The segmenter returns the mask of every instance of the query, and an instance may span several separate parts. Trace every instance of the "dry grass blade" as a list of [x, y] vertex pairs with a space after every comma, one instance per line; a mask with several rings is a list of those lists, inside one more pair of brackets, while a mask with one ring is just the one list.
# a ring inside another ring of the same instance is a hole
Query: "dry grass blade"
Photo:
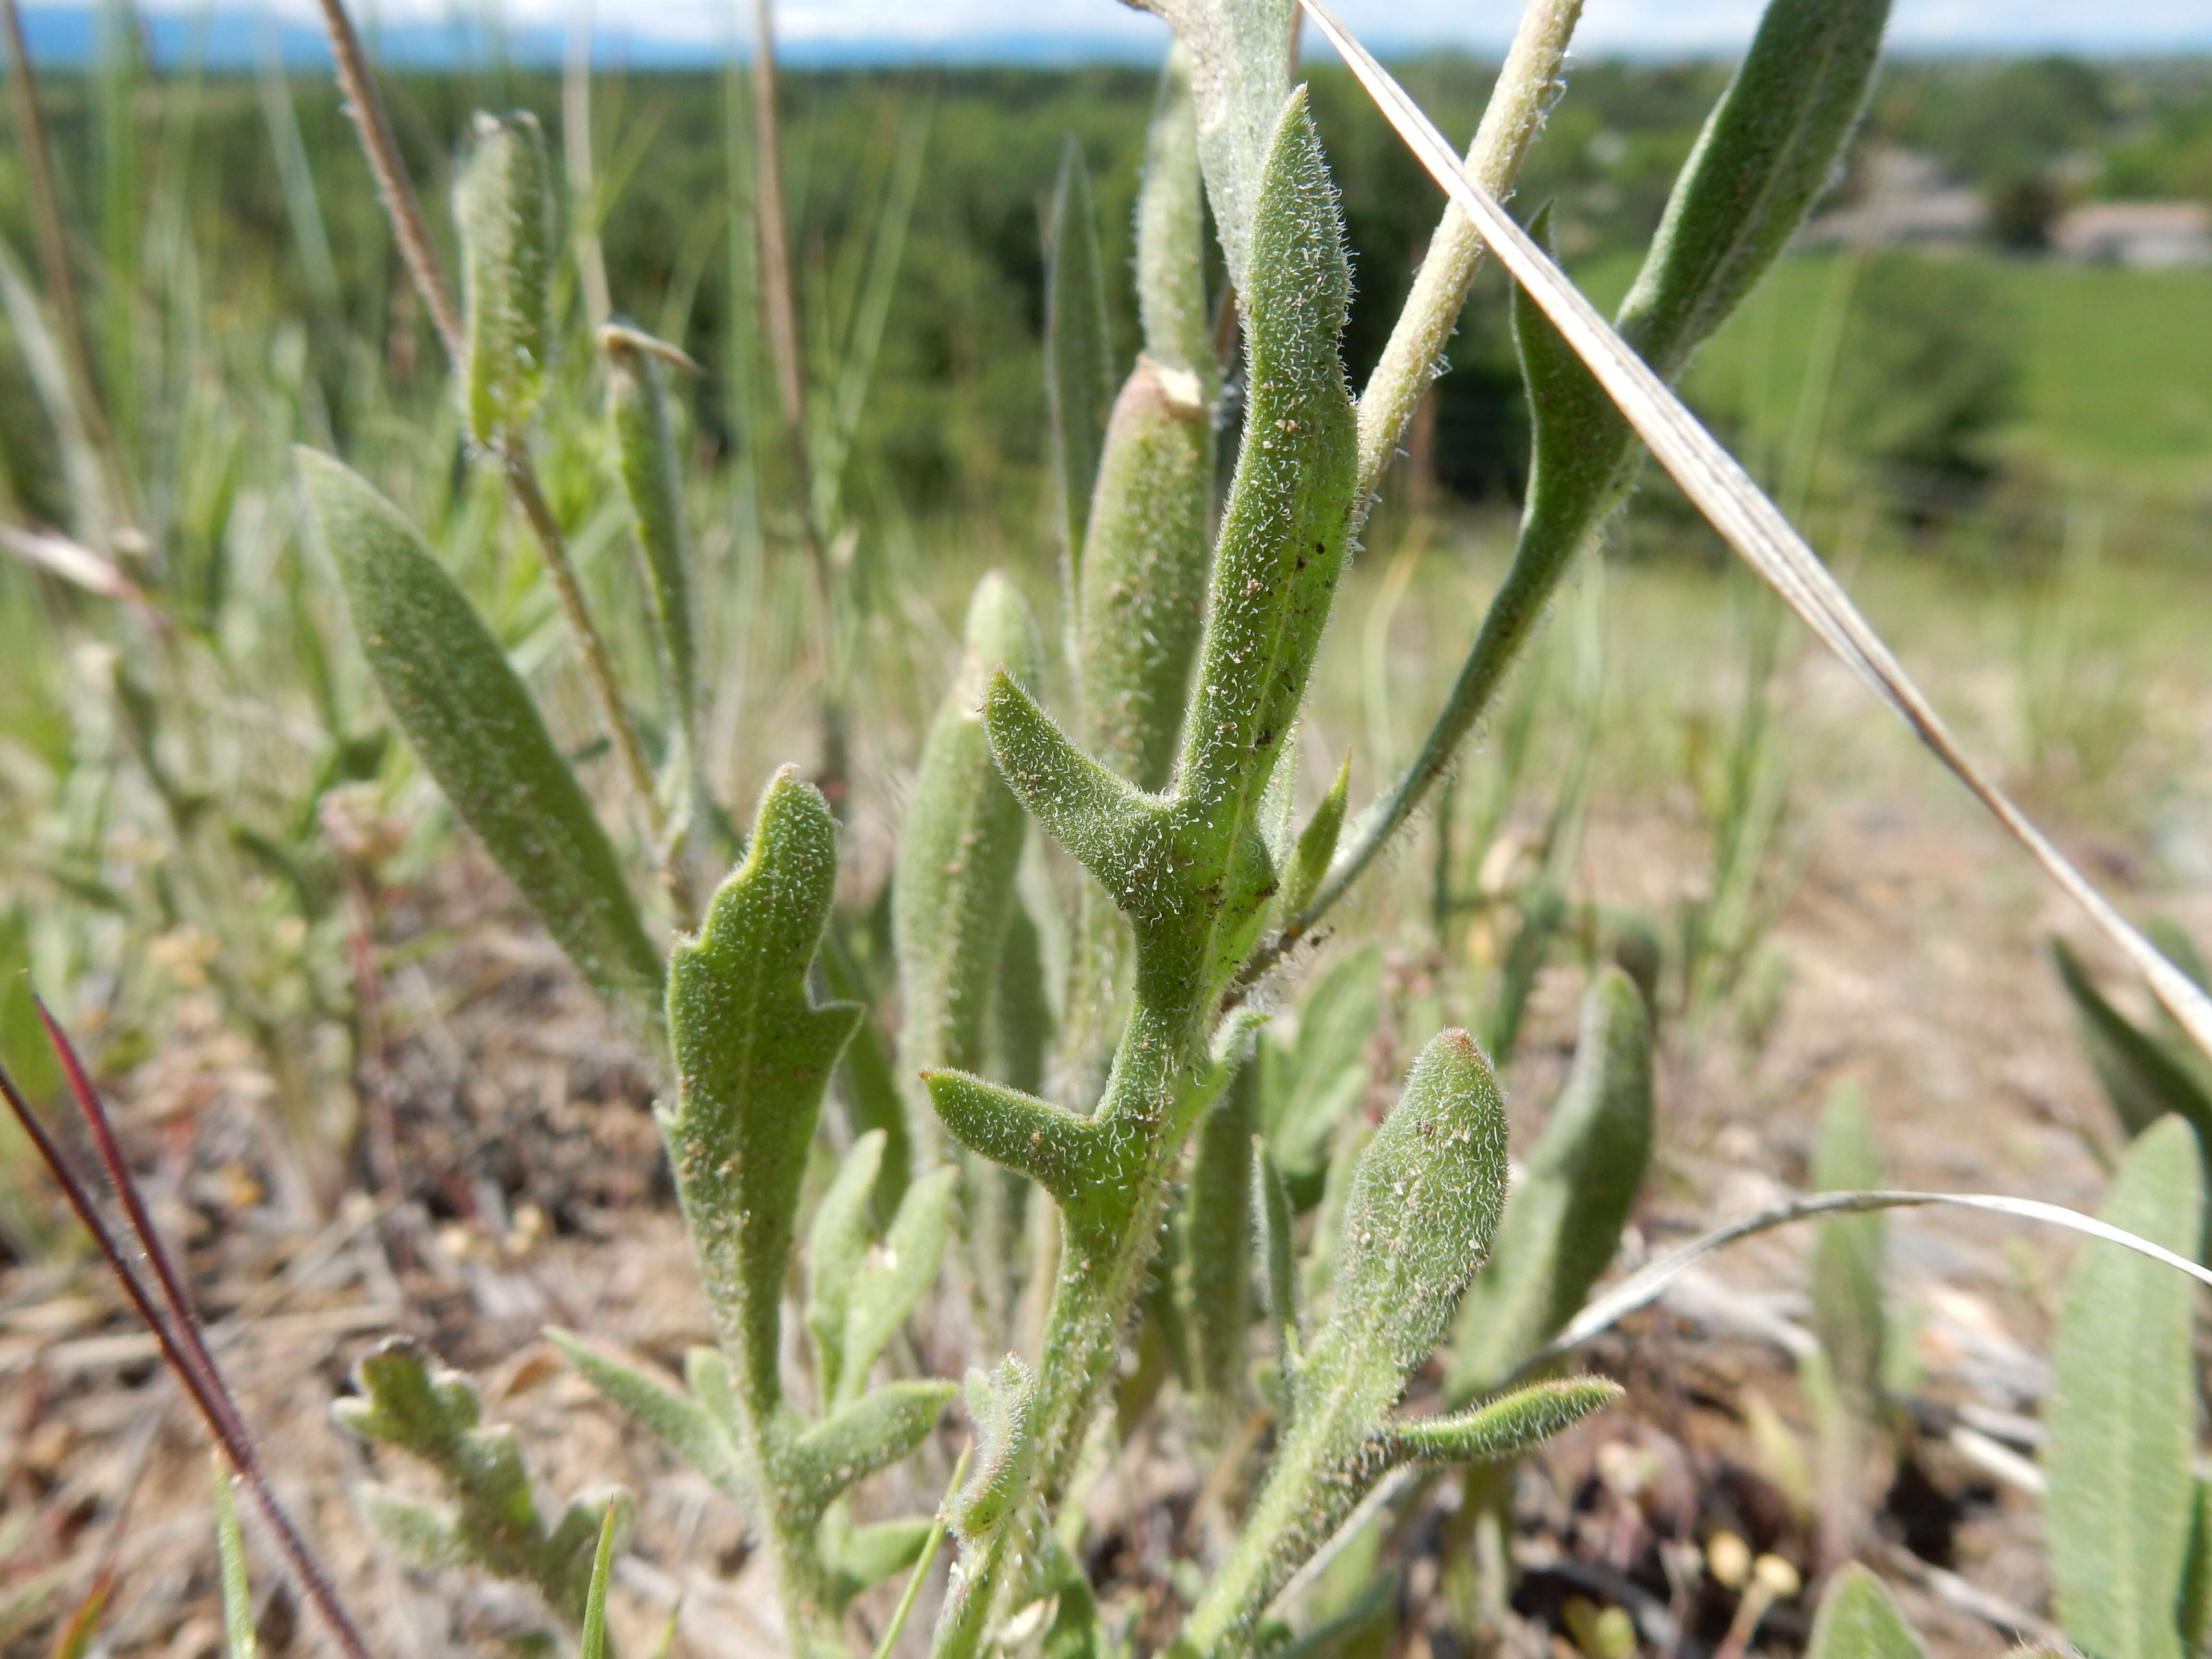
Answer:
[[106, 1114], [70, 1042], [40, 1003], [36, 1009], [134, 1232], [135, 1240], [161, 1287], [159, 1301], [151, 1294], [88, 1191], [3, 1068], [0, 1068], [0, 1093], [63, 1191], [70, 1208], [84, 1225], [228, 1459], [246, 1481], [303, 1591], [318, 1610], [346, 1659], [369, 1659], [368, 1649], [330, 1579], [276, 1494], [261, 1463], [256, 1444], [210, 1352], [166, 1247], [155, 1230]]
[[2008, 1216], [2058, 1226], [2121, 1246], [2184, 1273], [2212, 1287], [2212, 1270], [2136, 1235], [2087, 1215], [2048, 1202], [1999, 1194], [1868, 1190], [1818, 1194], [1767, 1206], [1715, 1229], [1655, 1260], [1587, 1304], [1551, 1343], [1529, 1356], [1515, 1376], [1528, 1377], [1630, 1314], [1655, 1301], [1705, 1258], [1737, 1240], [1808, 1218], [1943, 1205]]
[[2212, 1055], [2212, 1000], [2136, 931], [1984, 771], [1963, 753], [1939, 714], [1786, 517], [1650, 368], [1627, 345], [1534, 242], [1469, 175], [1451, 147], [1407, 94], [1319, 0], [1301, 3], [1422, 164], [1473, 221], [1502, 263], [1553, 321], [1653, 453], [1722, 536], [1990, 811], [2148, 980], [2154, 992], [2205, 1053]]

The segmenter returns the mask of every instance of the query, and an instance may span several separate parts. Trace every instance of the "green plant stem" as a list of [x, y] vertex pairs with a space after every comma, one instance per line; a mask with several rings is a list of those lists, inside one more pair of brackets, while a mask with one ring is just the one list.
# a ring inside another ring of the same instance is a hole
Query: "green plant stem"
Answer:
[[[1413, 288], [1358, 402], [1358, 477], [1352, 512], [1355, 528], [1364, 520], [1401, 440], [1435, 378], [1480, 262], [1485, 243], [1469, 218], [1455, 204], [1448, 205], [1431, 240]], [[1510, 193], [1523, 159], [1557, 92], [1569, 45], [1581, 13], [1583, 0], [1529, 0], [1467, 155], [1467, 167], [1488, 194], [1501, 200]]]
[[644, 823], [659, 878], [680, 927], [690, 928], [697, 920], [696, 902], [669, 846], [665, 819], [638, 735], [626, 708], [608, 652], [590, 615], [561, 529], [544, 496], [520, 434], [509, 432], [499, 456], [506, 480], [537, 540], [544, 564], [582, 658], [585, 670], [622, 766], [626, 783]]

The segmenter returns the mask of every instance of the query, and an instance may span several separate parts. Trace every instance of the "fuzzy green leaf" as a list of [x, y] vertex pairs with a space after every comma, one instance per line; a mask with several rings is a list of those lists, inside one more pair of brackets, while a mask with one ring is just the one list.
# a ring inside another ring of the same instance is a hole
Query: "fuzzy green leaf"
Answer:
[[670, 410], [662, 347], [627, 328], [610, 327], [599, 337], [607, 368], [609, 400], [619, 473], [631, 510], [652, 602], [652, 613], [663, 656], [672, 723], [687, 732], [698, 694], [682, 493], [683, 471]]
[[[979, 707], [986, 682], [997, 672], [1034, 682], [1042, 655], [1035, 624], [1018, 591], [1001, 573], [990, 572], [977, 584], [968, 611], [963, 662], [931, 727], [902, 827], [893, 884], [894, 933], [904, 1002], [900, 1060], [908, 1075], [940, 1066], [974, 1071], [983, 1064], [986, 1017], [1013, 896], [1025, 827], [1024, 812], [994, 763]], [[917, 1146], [933, 1144], [924, 1124], [915, 1127]]]
[[[2052, 1346], [2053, 1391], [2045, 1408], [2046, 1527], [2056, 1615], [2071, 1639], [2100, 1659], [2182, 1659], [2176, 1619], [2196, 1493], [2188, 1467], [2194, 1443], [2191, 1285], [2161, 1264], [2096, 1243], [2085, 1245], [2069, 1277]], [[2117, 1175], [2101, 1218], [2109, 1223], [2193, 1258], [2202, 1243], [2203, 1198], [2200, 1164], [2187, 1124], [2170, 1116], [2137, 1137]]]
[[1348, 1369], [1391, 1373], [1391, 1397], [1407, 1373], [1427, 1358], [1449, 1323], [1466, 1286], [1485, 1261], [1505, 1200], [1506, 1125], [1491, 1065], [1466, 1032], [1449, 1030], [1432, 1041], [1418, 1058], [1398, 1102], [1370, 1141], [1354, 1174], [1335, 1258], [1336, 1317]]
[[1148, 130], [1136, 212], [1136, 289], [1146, 351], [1161, 368], [1188, 376], [1195, 383], [1195, 402], [1210, 405], [1218, 392], [1212, 320], [1206, 298], [1203, 185], [1198, 156], [1197, 120], [1188, 49], [1177, 42], [1168, 53]]
[[1316, 980], [1302, 999], [1295, 1049], [1286, 1056], [1279, 1050], [1268, 1057], [1268, 1089], [1262, 1115], [1271, 1154], [1292, 1180], [1310, 1179], [1322, 1167], [1330, 1136], [1358, 1108], [1371, 1079], [1369, 1050], [1381, 1012], [1382, 951], [1370, 945], [1340, 958]]
[[1295, 1374], [1294, 1414], [1234, 1550], [1192, 1613], [1180, 1641], [1200, 1655], [1246, 1646], [1260, 1615], [1289, 1575], [1334, 1532], [1392, 1459], [1395, 1427], [1384, 1420], [1413, 1369], [1426, 1359], [1488, 1247], [1504, 1197], [1506, 1124], [1489, 1064], [1465, 1031], [1444, 1031], [1418, 1057], [1398, 1103], [1366, 1147], [1354, 1172], [1334, 1257], [1334, 1309]]
[[1267, 252], [1256, 247], [1254, 224], [1276, 125], [1289, 84], [1290, 46], [1297, 0], [1146, 0], [1146, 6], [1170, 23], [1189, 55], [1189, 71], [1196, 114], [1196, 145], [1231, 285], [1240, 295], [1249, 292], [1248, 273], [1263, 281]]
[[1213, 451], [1210, 416], [1193, 374], [1170, 371], [1144, 356], [1115, 400], [1097, 478], [1079, 587], [1078, 659], [1089, 746], [1109, 768], [1149, 792], [1165, 788], [1176, 757], [1192, 665], [1201, 629], [1207, 578]]
[[987, 1536], [1013, 1515], [1025, 1492], [1036, 1452], [1032, 1427], [1036, 1382], [1027, 1365], [1010, 1354], [990, 1374], [971, 1369], [965, 1383], [966, 1402], [975, 1431], [975, 1449], [966, 1481], [947, 1503], [948, 1527], [965, 1550]]
[[1197, 1382], [1209, 1398], [1232, 1403], [1245, 1392], [1254, 1235], [1252, 1151], [1257, 1106], [1257, 1068], [1247, 1063], [1200, 1121], [1181, 1218], [1186, 1309]]
[[1856, 1564], [1847, 1564], [1835, 1574], [1821, 1600], [1806, 1651], [1807, 1659], [1925, 1659], [1925, 1650], [1902, 1616], [1886, 1588], [1874, 1574]]
[[749, 1486], [738, 1448], [725, 1424], [697, 1401], [665, 1386], [642, 1371], [613, 1359], [588, 1346], [573, 1333], [554, 1327], [544, 1334], [592, 1384], [732, 1501], [746, 1504]]
[[1433, 1462], [1496, 1462], [1516, 1460], [1543, 1441], [1622, 1396], [1620, 1386], [1603, 1378], [1578, 1377], [1537, 1382], [1455, 1415], [1389, 1425], [1379, 1436], [1384, 1455], [1394, 1462], [1410, 1460]]
[[1250, 1143], [1250, 1176], [1254, 1191], [1251, 1203], [1267, 1297], [1267, 1311], [1275, 1336], [1278, 1357], [1285, 1376], [1294, 1374], [1299, 1362], [1301, 1342], [1291, 1216], [1287, 1194], [1261, 1136], [1254, 1135]]
[[1042, 1100], [960, 1072], [932, 1072], [924, 1077], [932, 1103], [944, 1127], [962, 1145], [994, 1163], [1032, 1178], [1058, 1201], [1073, 1225], [1100, 1221], [1113, 1211], [1115, 1194], [1101, 1188], [1110, 1176], [1109, 1147], [1097, 1124]]
[[2212, 1098], [2189, 1068], [2160, 1040], [2138, 1028], [2109, 1002], [2063, 941], [2054, 938], [2050, 947], [2061, 980], [2075, 1006], [2082, 1045], [2126, 1134], [2139, 1135], [2167, 1112], [2176, 1114], [2192, 1125], [2204, 1147], [2212, 1150]]
[[1164, 890], [1158, 870], [1164, 860], [1164, 811], [1158, 803], [1081, 751], [1007, 673], [994, 675], [984, 692], [983, 717], [994, 753], [1005, 780], [1024, 807], [1133, 915], [1152, 921], [1175, 913], [1173, 894]]
[[1730, 313], [1786, 246], [1808, 210], [1832, 183], [1833, 166], [1863, 107], [1889, 11], [1888, 0], [1770, 0], [1749, 52], [1708, 119], [1677, 180], [1650, 253], [1620, 313], [1620, 331], [1662, 374], [1671, 378]]
[[1106, 313], [1105, 283], [1092, 191], [1080, 149], [1072, 135], [1065, 144], [1046, 233], [1045, 368], [1056, 478], [1060, 491], [1071, 572], [1080, 573], [1087, 555], [1086, 524], [1099, 463], [1115, 375]]
[[869, 1214], [886, 1140], [883, 1130], [872, 1130], [856, 1139], [817, 1206], [810, 1231], [805, 1261], [807, 1291], [805, 1319], [814, 1343], [820, 1388], [825, 1399], [840, 1399], [845, 1370], [845, 1331], [855, 1281], [868, 1247]]
[[928, 1516], [906, 1517], [854, 1527], [847, 1522], [838, 1526], [843, 1506], [833, 1508], [823, 1523], [823, 1557], [832, 1578], [836, 1600], [844, 1602], [902, 1571], [911, 1569], [935, 1532], [935, 1522]]
[[[1186, 725], [1174, 808], [1182, 884], [1221, 917], [1215, 925], [1229, 933], [1273, 891], [1272, 871], [1248, 872], [1259, 803], [1297, 716], [1344, 557], [1355, 460], [1356, 419], [1338, 348], [1351, 288], [1337, 198], [1301, 88], [1279, 107], [1255, 203], [1251, 276], [1244, 311], [1248, 405], [1240, 453], [1218, 538], [1199, 672]], [[1256, 872], [1268, 890], [1244, 890]]]
[[853, 1399], [865, 1385], [868, 1370], [935, 1277], [948, 1233], [958, 1171], [947, 1167], [923, 1177], [909, 1188], [879, 1249], [866, 1253], [853, 1278], [842, 1348], [842, 1372], [834, 1398], [841, 1401]]
[[258, 1647], [243, 1546], [232, 1493], [230, 1474], [218, 1455], [213, 1461], [213, 1492], [218, 1552], [220, 1589], [224, 1625], [226, 1659], [258, 1659]]
[[1618, 969], [1602, 973], [1583, 1000], [1575, 1065], [1553, 1109], [1547, 1128], [1510, 1194], [1491, 1265], [1472, 1285], [1460, 1310], [1445, 1392], [1455, 1404], [1497, 1386], [1572, 1316], [1613, 1259], [1647, 1166], [1654, 1124], [1650, 1029], [1638, 991]]
[[365, 1484], [355, 1494], [365, 1522], [381, 1545], [409, 1566], [433, 1571], [464, 1565], [474, 1558], [460, 1539], [455, 1512], [451, 1506], [407, 1498], [374, 1485]]
[[1351, 756], [1348, 750], [1329, 788], [1298, 837], [1285, 879], [1283, 913], [1295, 916], [1303, 911], [1314, 897], [1334, 858], [1347, 806]]
[[[1860, 1420], [1870, 1420], [1881, 1394], [1887, 1321], [1884, 1302], [1886, 1231], [1881, 1213], [1824, 1218], [1816, 1231], [1811, 1269], [1812, 1328], [1822, 1344], [1844, 1403]], [[1885, 1185], [1863, 1099], [1854, 1087], [1844, 1085], [1831, 1092], [1808, 1173], [1813, 1191], [1870, 1190]]]
[[534, 114], [520, 111], [499, 118], [480, 111], [474, 118], [471, 145], [456, 172], [452, 202], [460, 246], [467, 340], [463, 376], [464, 407], [471, 433], [479, 445], [491, 447], [507, 432], [526, 424], [542, 393], [544, 371], [553, 340], [550, 283], [555, 257], [552, 191], [543, 134]]
[[817, 1517], [832, 1500], [859, 1480], [908, 1455], [931, 1431], [946, 1405], [959, 1391], [953, 1382], [934, 1379], [907, 1379], [889, 1383], [848, 1403], [777, 1449], [771, 1457], [771, 1472], [778, 1485], [778, 1502], [791, 1515]]
[[836, 827], [820, 793], [786, 769], [769, 783], [757, 811], [746, 858], [714, 893], [699, 933], [672, 951], [668, 984], [669, 1028], [678, 1075], [677, 1103], [659, 1114], [680, 1200], [723, 1343], [742, 1374], [745, 1407], [757, 1423], [769, 1419], [781, 1397], [778, 1366], [781, 1291], [793, 1244], [800, 1185], [823, 1097], [839, 1054], [865, 1012], [854, 1004], [814, 1006], [805, 983], [831, 904], [836, 873]]
[[640, 1022], [657, 1026], [661, 968], [604, 830], [520, 679], [471, 603], [398, 509], [350, 470], [327, 456], [304, 448], [295, 451], [314, 534], [341, 575], [357, 637], [389, 707], [449, 802], [534, 908], [549, 931], [599, 994]]

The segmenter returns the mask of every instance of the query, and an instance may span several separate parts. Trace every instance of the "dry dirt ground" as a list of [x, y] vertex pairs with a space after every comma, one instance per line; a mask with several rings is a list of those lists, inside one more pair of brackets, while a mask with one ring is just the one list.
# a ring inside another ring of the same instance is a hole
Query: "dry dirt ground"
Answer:
[[[384, 1656], [484, 1652], [538, 1616], [523, 1595], [459, 1573], [404, 1570], [368, 1543], [349, 1494], [368, 1478], [407, 1484], [414, 1472], [346, 1441], [325, 1416], [354, 1358], [384, 1333], [406, 1331], [481, 1381], [489, 1419], [514, 1425], [544, 1489], [561, 1497], [612, 1480], [639, 1494], [639, 1525], [618, 1576], [615, 1628], [630, 1653], [651, 1652], [675, 1613], [674, 1651], [708, 1659], [774, 1651], [774, 1618], [740, 1515], [595, 1397], [538, 1335], [557, 1323], [668, 1369], [710, 1334], [672, 1211], [642, 1080], [541, 938], [499, 908], [497, 884], [460, 867], [423, 900], [466, 938], [388, 985], [394, 1039], [386, 1060], [407, 1188], [396, 1207], [353, 1191], [308, 1227], [277, 1214], [249, 1128], [261, 1091], [247, 1049], [187, 1005], [164, 1052], [113, 1090], [124, 1128], [278, 1482]], [[1505, 1650], [1570, 1658], [1567, 1632], [1594, 1607], [1626, 1606], [1644, 1651], [1700, 1659], [1729, 1642], [1739, 1597], [1712, 1570], [1714, 1534], [1728, 1531], [1815, 1576], [1824, 1525], [1881, 1571], [1937, 1653], [1991, 1653], [2047, 1633], [2031, 1441], [2051, 1318], [2070, 1244], [1996, 1218], [1920, 1211], [1888, 1220], [1890, 1271], [1912, 1391], [1839, 1514], [1807, 1502], [1817, 1457], [1790, 1359], [1805, 1317], [1802, 1230], [1746, 1243], [1587, 1355], [1631, 1393], [1522, 1472], [1516, 1504], [1520, 1585]], [[1662, 1067], [1662, 1151], [1631, 1243], [1646, 1253], [1799, 1188], [1820, 1103], [1844, 1079], [1864, 1090], [1893, 1184], [2026, 1194], [2094, 1209], [2112, 1131], [2043, 950], [2049, 932], [2086, 933], [2000, 836], [1940, 782], [1901, 795], [1848, 764], [1827, 769], [1796, 809], [1806, 860], [1771, 939], [1787, 977], [1759, 1031], [1671, 1040]], [[0, 1626], [9, 1656], [62, 1651], [68, 1619], [103, 1586], [94, 1643], [116, 1653], [206, 1659], [220, 1644], [205, 1437], [95, 1261], [11, 1266], [0, 1274]], [[1124, 1447], [1093, 1498], [1093, 1564], [1110, 1615], [1156, 1638], [1187, 1586], [1167, 1565], [1206, 1535], [1200, 1468], [1165, 1431]], [[1593, 813], [1578, 876], [1595, 897], [1664, 914], [1705, 867], [1704, 834], [1678, 792], [1658, 787]], [[1451, 1528], [1436, 1492], [1401, 1523], [1402, 1634], [1372, 1651], [1449, 1654]], [[2148, 859], [2141, 837], [2079, 833], [2068, 844], [2105, 882], [2212, 939], [2212, 887]], [[1568, 963], [1545, 971], [1511, 1083], [1518, 1145], [1564, 1070], [1582, 975]], [[326, 1650], [256, 1529], [248, 1526], [263, 1642], [272, 1655]], [[886, 1511], [927, 1509], [965, 1431], [957, 1413], [914, 1468], [871, 1500]], [[1810, 1594], [1779, 1600], [1751, 1639], [1756, 1650], [1794, 1650], [1808, 1628]], [[926, 1370], [957, 1370], [923, 1322], [915, 1357]], [[882, 1595], [862, 1602], [856, 1637], [884, 1611]]]

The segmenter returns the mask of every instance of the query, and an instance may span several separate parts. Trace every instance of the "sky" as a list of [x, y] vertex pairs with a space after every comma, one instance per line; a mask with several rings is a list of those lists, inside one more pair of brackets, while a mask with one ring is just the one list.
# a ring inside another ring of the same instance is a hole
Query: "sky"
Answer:
[[[2095, 52], [2212, 48], [2212, 0], [1895, 0], [1890, 37], [1898, 45], [1950, 51], [2018, 51], [2054, 46]], [[793, 40], [949, 42], [1008, 36], [1113, 40], [1133, 51], [1164, 36], [1163, 25], [1113, 0], [777, 0], [778, 33]], [[1660, 53], [1725, 51], [1747, 40], [1761, 8], [1756, 0], [1589, 0], [1577, 39], [1587, 49]], [[1509, 40], [1520, 8], [1510, 0], [1342, 0], [1340, 13], [1354, 30], [1378, 46], [1450, 44], [1496, 48]], [[741, 14], [742, 0], [591, 0], [599, 27], [703, 42], [727, 33]], [[517, 21], [566, 23], [580, 0], [501, 0], [504, 15]], [[387, 14], [444, 15], [447, 0], [378, 0]]]
[[[1066, 60], [1106, 55], [1150, 61], [1161, 51], [1166, 33], [1159, 21], [1115, 0], [775, 0], [778, 35], [796, 62], [821, 58]], [[2101, 55], [2212, 51], [2212, 0], [1895, 0], [1889, 36], [1893, 50], [2002, 54], [2057, 49]], [[599, 56], [682, 60], [711, 53], [744, 32], [750, 0], [355, 0], [364, 25], [390, 27], [393, 45], [411, 57], [441, 52], [431, 40], [458, 18], [489, 18], [520, 56], [542, 55], [587, 5]], [[1589, 0], [1577, 43], [1582, 52], [1666, 56], [1740, 52], [1756, 22], [1761, 0]], [[1509, 39], [1519, 9], [1514, 0], [1337, 0], [1340, 15], [1371, 46], [1386, 53], [1445, 45], [1495, 52]], [[228, 34], [258, 32], [262, 17], [280, 21], [285, 39], [313, 48], [314, 0], [141, 0], [173, 27], [189, 31], [212, 9]], [[91, 31], [83, 0], [32, 1], [33, 43], [88, 41]]]

